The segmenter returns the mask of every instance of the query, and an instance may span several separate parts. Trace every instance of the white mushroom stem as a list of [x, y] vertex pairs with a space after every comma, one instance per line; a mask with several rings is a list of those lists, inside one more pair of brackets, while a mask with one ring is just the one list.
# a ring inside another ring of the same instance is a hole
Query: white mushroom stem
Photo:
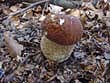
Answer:
[[73, 50], [73, 45], [60, 45], [48, 39], [47, 39], [44, 35], [41, 40], [41, 46], [40, 44], [41, 48], [41, 49], [45, 57], [49, 59], [54, 61], [61, 62], [69, 58]]

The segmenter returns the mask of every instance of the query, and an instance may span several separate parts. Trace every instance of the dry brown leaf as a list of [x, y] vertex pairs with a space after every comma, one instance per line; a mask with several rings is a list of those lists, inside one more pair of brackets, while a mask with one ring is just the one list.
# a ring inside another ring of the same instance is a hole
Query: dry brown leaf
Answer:
[[[11, 57], [16, 57], [20, 55], [21, 55], [21, 51], [23, 50], [23, 46], [19, 44], [18, 43], [17, 41], [13, 39], [12, 35], [8, 32], [6, 32], [5, 31], [4, 36], [6, 43], [7, 48], [8, 46], [8, 50], [9, 52]], [[10, 35], [11, 35], [11, 36], [10, 37]]]
[[90, 2], [83, 2], [82, 7], [83, 5], [83, 9], [87, 9], [96, 10], [92, 3]]
[[18, 10], [19, 9], [21, 9], [17, 6], [12, 6], [11, 5], [10, 10], [14, 12]]
[[80, 10], [82, 11], [80, 11], [81, 14], [80, 19], [83, 25], [84, 26], [87, 20], [87, 17], [85, 11]]
[[72, 9], [70, 13], [70, 15], [80, 18], [80, 14], [81, 14], [79, 9]]
[[51, 13], [56, 13], [57, 14], [62, 12], [60, 11], [64, 8], [56, 5], [50, 4], [50, 5], [49, 9]]
[[89, 66], [85, 67], [85, 70], [88, 71], [94, 71], [96, 67], [96, 65], [87, 65]]
[[15, 27], [19, 26], [20, 24], [20, 20], [18, 16], [13, 16], [11, 19], [12, 22]]
[[103, 16], [103, 21], [109, 28], [110, 26], [110, 11], [107, 11], [107, 15], [105, 16]]
[[103, 15], [103, 10], [102, 9], [98, 9], [95, 11], [94, 12], [98, 15], [99, 19], [103, 19], [104, 13]]
[[11, 12], [12, 11], [8, 8], [4, 8], [3, 11], [3, 12], [5, 15], [9, 15]]
[[41, 17], [39, 19], [40, 22], [45, 21], [43, 20], [47, 17], [43, 15], [41, 15]]
[[40, 5], [36, 8], [35, 9], [36, 14], [37, 13], [41, 13], [42, 11], [42, 7]]
[[24, 14], [22, 17], [23, 18], [28, 19], [32, 18], [33, 14], [32, 9], [29, 10], [25, 13]]

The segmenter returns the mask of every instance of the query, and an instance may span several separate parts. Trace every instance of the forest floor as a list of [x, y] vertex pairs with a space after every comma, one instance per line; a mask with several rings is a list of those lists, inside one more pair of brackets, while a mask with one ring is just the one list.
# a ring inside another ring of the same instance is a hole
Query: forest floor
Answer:
[[[4, 1], [6, 0], [1, 0], [0, 3], [0, 83], [110, 83], [110, 1], [108, 0], [99, 0], [97, 4], [94, 5], [90, 2], [83, 2], [81, 6], [82, 7], [70, 9], [63, 9], [63, 7], [55, 6], [48, 3], [36, 5], [27, 9], [25, 9], [32, 4], [34, 3], [25, 2], [21, 2], [13, 4], [12, 0], [5, 2]], [[49, 14], [53, 14], [51, 13], [61, 13], [71, 15], [78, 17], [81, 21], [83, 25], [83, 36], [81, 40], [76, 44], [75, 43], [73, 51], [69, 59], [61, 63], [56, 63], [58, 62], [51, 61], [45, 58], [40, 48], [40, 41], [43, 34], [43, 29], [42, 31], [41, 23], [45, 17]], [[25, 10], [23, 11], [24, 8]]]

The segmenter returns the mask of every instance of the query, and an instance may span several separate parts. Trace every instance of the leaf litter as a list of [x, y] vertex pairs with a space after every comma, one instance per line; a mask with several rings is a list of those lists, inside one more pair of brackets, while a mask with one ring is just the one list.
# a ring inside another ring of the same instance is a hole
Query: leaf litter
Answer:
[[[31, 8], [26, 12], [22, 12], [22, 14], [18, 14], [13, 16], [7, 20], [0, 21], [0, 74], [0, 82], [3, 83], [56, 83], [109, 83], [110, 81], [110, 42], [110, 28], [109, 30], [110, 24], [110, 1], [108, 0], [96, 0], [96, 2], [87, 1], [82, 3], [81, 7], [77, 8], [70, 9], [54, 10], [55, 5], [54, 7], [53, 5], [45, 7], [44, 9], [42, 5], [35, 6]], [[60, 13], [67, 14], [75, 16], [79, 18], [83, 24], [84, 30], [82, 39], [78, 43], [74, 45], [74, 50], [69, 59], [61, 63], [50, 61], [44, 57], [41, 51], [40, 46], [40, 42], [41, 38], [44, 33], [40, 24], [47, 15], [53, 13]], [[9, 2], [10, 6], [9, 7], [4, 3], [6, 2], [2, 2], [2, 5], [0, 5], [0, 19], [2, 19], [12, 13], [22, 9], [25, 4], [25, 6], [27, 5], [22, 2], [13, 5]]]

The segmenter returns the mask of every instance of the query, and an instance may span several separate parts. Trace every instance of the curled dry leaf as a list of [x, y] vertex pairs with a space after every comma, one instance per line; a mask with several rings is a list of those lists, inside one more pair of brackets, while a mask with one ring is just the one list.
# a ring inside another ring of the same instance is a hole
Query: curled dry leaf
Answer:
[[103, 17], [103, 21], [106, 25], [106, 26], [110, 27], [110, 17]]
[[33, 13], [31, 9], [27, 11], [22, 17], [23, 18], [28, 19], [32, 18], [33, 14]]
[[62, 12], [60, 11], [64, 8], [62, 7], [50, 4], [50, 8], [49, 9], [51, 13], [56, 13], [57, 14]]
[[98, 15], [98, 19], [103, 19], [104, 13], [103, 15], [103, 10], [101, 9], [99, 9], [94, 12]]
[[39, 5], [36, 9], [35, 7], [35, 12], [38, 13], [42, 13], [42, 7]]
[[77, 17], [80, 19], [80, 17], [81, 11], [78, 9], [72, 9], [70, 13], [70, 15]]
[[11, 19], [12, 25], [14, 25], [16, 27], [20, 25], [20, 20], [18, 16], [13, 16]]
[[10, 9], [8, 8], [3, 8], [3, 13], [6, 15], [10, 15], [8, 14], [12, 13]]
[[39, 19], [40, 22], [45, 21], [43, 20], [47, 17], [43, 15], [41, 15], [41, 17]]
[[21, 51], [23, 50], [23, 46], [19, 44], [18, 43], [17, 41], [13, 39], [12, 35], [8, 32], [6, 32], [5, 31], [4, 36], [6, 43], [7, 48], [8, 46], [8, 50], [9, 52], [11, 57], [17, 57], [18, 54], [18, 56], [21, 55]]
[[83, 9], [87, 9], [96, 10], [92, 3], [90, 2], [83, 2], [82, 5]]
[[13, 13], [14, 12], [20, 9], [19, 6], [11, 6], [10, 9]]

